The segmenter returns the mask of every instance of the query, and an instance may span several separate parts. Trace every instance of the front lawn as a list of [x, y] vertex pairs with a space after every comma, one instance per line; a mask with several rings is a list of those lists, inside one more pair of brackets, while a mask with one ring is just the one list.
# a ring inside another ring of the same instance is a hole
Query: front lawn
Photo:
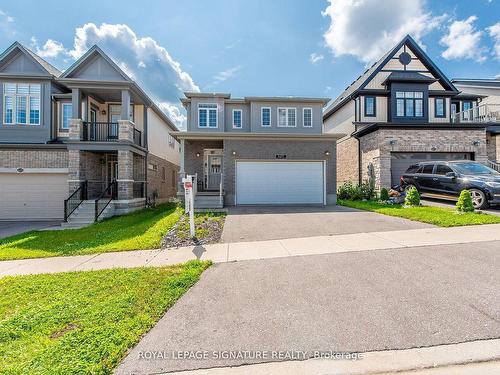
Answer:
[[164, 204], [153, 208], [148, 208], [126, 215], [112, 218], [81, 229], [75, 229], [44, 231], [32, 231], [6, 238], [0, 240], [0, 260], [31, 258], [98, 253], [116, 251], [159, 248], [163, 237], [178, 220], [183, 211], [174, 204]]
[[8, 277], [0, 279], [0, 373], [7, 374], [110, 374], [127, 352], [159, 319], [168, 308], [199, 279], [202, 272], [210, 266], [210, 262], [191, 261], [184, 264], [159, 268], [118, 269], [97, 271]]
[[469, 225], [490, 224], [500, 223], [500, 217], [481, 213], [463, 213], [459, 214], [453, 209], [449, 208], [424, 206], [404, 208], [400, 205], [390, 205], [381, 203], [374, 201], [361, 201], [339, 200], [337, 204], [357, 209], [375, 212], [386, 215], [399, 217], [431, 224], [443, 227], [448, 227]]

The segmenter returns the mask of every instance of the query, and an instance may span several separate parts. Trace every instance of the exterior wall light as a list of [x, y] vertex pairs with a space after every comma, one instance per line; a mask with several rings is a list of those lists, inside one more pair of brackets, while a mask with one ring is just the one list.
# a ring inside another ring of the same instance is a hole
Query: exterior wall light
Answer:
[[396, 144], [396, 140], [393, 139], [389, 141], [390, 146], [391, 145], [395, 145]]
[[328, 150], [324, 152], [325, 157], [326, 156], [329, 156], [330, 154], [330, 150], [329, 152]]
[[232, 151], [232, 155], [235, 156], [236, 156], [236, 151]]
[[200, 157], [200, 153], [198, 151], [196, 154], [196, 157]]
[[479, 146], [480, 145], [480, 141], [478, 140], [476, 140], [472, 142], [472, 145], [475, 146]]

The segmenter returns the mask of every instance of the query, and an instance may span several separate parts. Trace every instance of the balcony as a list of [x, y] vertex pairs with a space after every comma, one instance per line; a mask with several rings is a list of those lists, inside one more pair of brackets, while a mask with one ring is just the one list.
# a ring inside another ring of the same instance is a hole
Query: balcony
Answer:
[[[102, 142], [117, 142], [121, 140], [125, 140], [130, 137], [120, 137], [120, 124], [116, 122], [82, 122], [81, 141]], [[135, 144], [142, 147], [142, 132], [134, 127], [133, 126], [132, 131], [133, 131], [131, 139], [133, 142]]]
[[473, 107], [470, 109], [453, 114], [452, 113], [451, 122], [454, 123], [466, 124], [471, 123], [495, 123], [500, 124], [500, 104], [485, 104]]

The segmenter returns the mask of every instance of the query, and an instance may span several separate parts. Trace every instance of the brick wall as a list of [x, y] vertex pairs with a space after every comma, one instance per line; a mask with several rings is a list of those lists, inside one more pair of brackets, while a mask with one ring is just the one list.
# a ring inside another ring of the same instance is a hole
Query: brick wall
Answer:
[[3, 168], [68, 168], [68, 150], [0, 150], [0, 167]]
[[488, 134], [487, 138], [488, 142], [487, 147], [487, 155], [489, 160], [499, 162], [500, 160], [500, 135], [490, 135]]
[[[326, 160], [326, 189], [329, 202], [334, 202], [336, 191], [336, 141], [285, 141], [263, 140], [224, 140], [224, 158], [223, 165], [224, 175], [225, 203], [229, 205], [234, 204], [235, 184], [235, 157], [231, 154], [234, 150], [236, 153], [236, 159], [275, 160], [277, 154], [286, 154], [286, 160]], [[324, 151], [329, 151], [330, 155], [326, 156]]]
[[[360, 142], [362, 162], [361, 170], [363, 179], [368, 179], [368, 164], [372, 162], [375, 172], [377, 188], [391, 186], [391, 152], [461, 152], [474, 153], [475, 160], [479, 162], [485, 162], [487, 159], [486, 136], [485, 130], [472, 130], [464, 129], [460, 130], [436, 129], [417, 129], [413, 130], [403, 129], [381, 129], [361, 137]], [[480, 141], [479, 145], [474, 145], [475, 141]], [[392, 146], [389, 141], [393, 141]]]
[[339, 186], [346, 182], [359, 183], [359, 147], [358, 140], [353, 137], [349, 137], [341, 140], [337, 144], [337, 185]]
[[[161, 202], [166, 201], [170, 198], [176, 196], [177, 190], [177, 183], [179, 168], [178, 166], [164, 159], [149, 153], [148, 158], [148, 164], [152, 163], [157, 165], [157, 170], [155, 171], [148, 168], [147, 174], [148, 182], [148, 198], [152, 197], [154, 191], [157, 191], [158, 195], [157, 201]], [[163, 174], [163, 170], [165, 170], [165, 174]]]

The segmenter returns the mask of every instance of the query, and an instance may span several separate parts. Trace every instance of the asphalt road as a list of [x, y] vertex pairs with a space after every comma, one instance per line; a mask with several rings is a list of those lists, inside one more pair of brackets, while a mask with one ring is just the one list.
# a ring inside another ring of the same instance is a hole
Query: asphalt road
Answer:
[[[311, 352], [315, 350], [342, 352], [361, 352], [379, 350], [411, 348], [500, 337], [500, 242], [486, 242], [478, 244], [452, 245], [307, 256], [218, 264], [206, 271], [199, 282], [180, 299], [127, 357], [117, 370], [118, 374], [147, 374], [171, 371], [237, 365], [275, 360], [250, 360], [246, 359], [230, 360], [215, 359], [212, 351], [259, 351], [264, 352], [297, 350]], [[172, 351], [192, 351], [204, 356], [204, 351], [209, 353], [206, 359], [172, 359]]]

